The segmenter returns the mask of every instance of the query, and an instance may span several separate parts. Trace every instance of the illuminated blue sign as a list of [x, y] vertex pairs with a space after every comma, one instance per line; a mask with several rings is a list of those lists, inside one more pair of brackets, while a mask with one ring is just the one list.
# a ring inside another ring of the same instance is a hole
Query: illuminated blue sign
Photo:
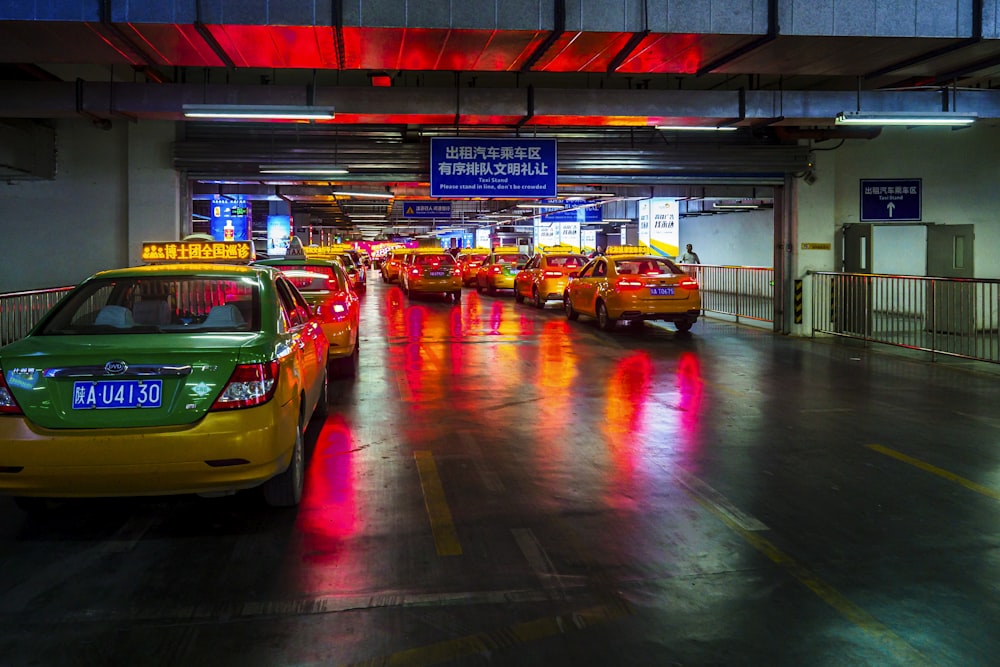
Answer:
[[430, 173], [431, 197], [551, 197], [556, 195], [557, 152], [555, 139], [490, 139], [432, 138]]
[[861, 221], [921, 221], [921, 179], [861, 179], [860, 194]]
[[452, 213], [452, 202], [402, 201], [404, 218], [450, 218]]
[[601, 222], [603, 218], [601, 205], [576, 208], [572, 208], [547, 212], [542, 215], [543, 222], [566, 222], [597, 223]]
[[251, 239], [251, 225], [250, 210], [247, 200], [242, 197], [227, 198], [215, 197], [212, 202], [210, 221], [210, 233], [215, 240], [222, 241], [247, 241]]

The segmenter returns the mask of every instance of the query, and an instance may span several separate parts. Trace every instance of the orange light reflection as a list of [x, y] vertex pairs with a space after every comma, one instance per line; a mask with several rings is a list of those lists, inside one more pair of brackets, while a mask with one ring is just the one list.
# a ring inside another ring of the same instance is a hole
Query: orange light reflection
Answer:
[[645, 435], [644, 415], [650, 392], [653, 365], [647, 353], [639, 352], [626, 357], [619, 361], [612, 376], [609, 380], [603, 431], [605, 436], [615, 473], [606, 490], [609, 502], [616, 504], [633, 497], [631, 491], [635, 483], [636, 462], [640, 454], [639, 449]]

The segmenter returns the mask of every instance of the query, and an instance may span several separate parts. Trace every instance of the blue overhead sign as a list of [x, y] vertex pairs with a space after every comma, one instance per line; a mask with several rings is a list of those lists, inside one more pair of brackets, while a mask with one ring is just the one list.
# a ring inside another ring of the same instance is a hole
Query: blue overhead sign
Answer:
[[860, 192], [860, 220], [864, 222], [887, 221], [920, 221], [922, 216], [921, 207], [922, 188], [921, 183], [922, 179], [861, 179]]
[[404, 218], [451, 218], [452, 210], [452, 202], [402, 201]]
[[431, 196], [438, 197], [553, 197], [557, 194], [556, 183], [557, 160], [555, 139], [525, 139], [519, 138], [501, 139], [431, 138], [430, 184]]
[[544, 223], [556, 222], [600, 223], [602, 220], [602, 208], [599, 204], [592, 206], [581, 206], [577, 208], [570, 208], [543, 213], [542, 218]]

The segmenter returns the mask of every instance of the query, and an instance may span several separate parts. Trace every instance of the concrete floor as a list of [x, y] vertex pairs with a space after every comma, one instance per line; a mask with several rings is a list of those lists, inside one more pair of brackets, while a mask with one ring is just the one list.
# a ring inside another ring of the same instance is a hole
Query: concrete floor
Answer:
[[0, 499], [0, 665], [248, 665], [253, 666], [414, 665], [1000, 665], [1000, 377], [991, 368], [934, 363], [833, 341], [796, 340], [738, 324], [702, 319], [686, 337], [663, 324], [605, 334], [591, 321], [568, 322], [555, 302], [544, 311], [468, 291], [459, 306], [435, 299], [409, 299], [396, 287], [373, 282], [364, 298], [360, 379], [335, 382], [329, 418], [309, 428], [313, 450], [303, 502], [296, 511], [266, 509], [252, 493], [217, 499], [182, 497], [72, 502], [44, 518], [23, 515], [9, 499]]

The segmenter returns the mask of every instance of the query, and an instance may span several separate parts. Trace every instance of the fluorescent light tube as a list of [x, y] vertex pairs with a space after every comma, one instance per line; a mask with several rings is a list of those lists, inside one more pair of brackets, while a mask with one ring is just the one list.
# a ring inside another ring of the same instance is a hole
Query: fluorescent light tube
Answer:
[[311, 175], [340, 175], [347, 174], [348, 170], [342, 167], [312, 164], [308, 165], [290, 165], [259, 165], [259, 171], [263, 174], [288, 174]]
[[657, 125], [654, 129], [661, 130], [692, 131], [734, 131], [738, 129], [736, 126], [714, 126], [692, 125]]
[[875, 112], [845, 111], [837, 115], [835, 123], [839, 125], [892, 125], [915, 126], [919, 125], [942, 126], [965, 126], [974, 123], [977, 118], [976, 114], [962, 114], [951, 112], [926, 113], [908, 112]]
[[199, 104], [183, 104], [182, 109], [185, 117], [192, 118], [234, 119], [255, 120], [328, 120], [335, 117], [334, 107], [270, 105], [255, 105], [223, 104], [219, 105]]

